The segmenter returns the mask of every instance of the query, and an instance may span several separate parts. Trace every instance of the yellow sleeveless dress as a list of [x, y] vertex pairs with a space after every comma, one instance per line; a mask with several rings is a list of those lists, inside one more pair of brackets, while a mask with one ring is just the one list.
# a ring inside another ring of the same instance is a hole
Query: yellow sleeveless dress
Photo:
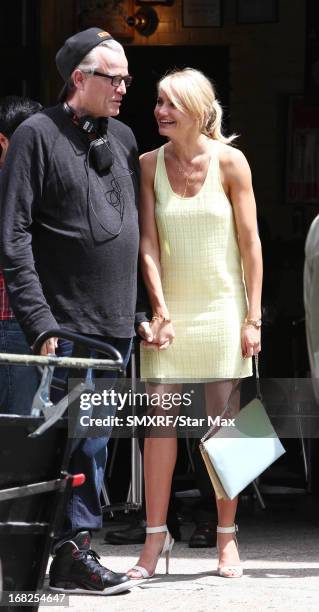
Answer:
[[210, 141], [211, 157], [206, 178], [198, 194], [192, 197], [181, 197], [173, 192], [167, 175], [164, 157], [164, 145], [159, 149], [154, 184], [156, 203], [155, 211], [160, 247], [162, 282], [165, 299], [175, 330], [176, 337], [168, 349], [160, 351], [141, 348], [141, 378], [162, 380], [162, 382], [220, 379], [251, 376], [252, 372], [251, 359], [243, 360], [241, 352], [240, 331], [247, 312], [247, 298], [233, 212], [232, 207], [223, 189], [220, 177], [217, 143]]

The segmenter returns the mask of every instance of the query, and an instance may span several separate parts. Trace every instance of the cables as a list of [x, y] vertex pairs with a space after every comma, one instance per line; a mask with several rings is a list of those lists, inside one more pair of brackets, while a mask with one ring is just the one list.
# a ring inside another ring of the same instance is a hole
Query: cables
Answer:
[[90, 154], [95, 142], [93, 140], [89, 146], [85, 162], [85, 166], [88, 182], [88, 186], [87, 199], [89, 208], [100, 226], [110, 237], [112, 239], [120, 235], [123, 227], [125, 206], [124, 205], [124, 201], [120, 184], [119, 184], [117, 179], [122, 177], [115, 177], [110, 166], [109, 171], [112, 177], [111, 184], [111, 189], [104, 193], [107, 204], [111, 206], [119, 215], [119, 227], [115, 232], [110, 230], [102, 221], [95, 209], [91, 197], [90, 172]]

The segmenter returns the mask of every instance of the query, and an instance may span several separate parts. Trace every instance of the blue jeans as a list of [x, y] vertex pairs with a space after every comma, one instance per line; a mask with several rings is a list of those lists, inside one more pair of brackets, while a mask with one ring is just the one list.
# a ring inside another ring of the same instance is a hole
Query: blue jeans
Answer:
[[[84, 473], [86, 478], [85, 483], [80, 487], [73, 489], [66, 510], [66, 516], [61, 537], [65, 537], [83, 530], [94, 530], [102, 528], [102, 515], [100, 497], [107, 458], [107, 444], [111, 434], [111, 428], [104, 437], [79, 439], [76, 447], [72, 453], [68, 471], [72, 474]], [[93, 338], [109, 343], [121, 353], [126, 367], [130, 357], [132, 342], [132, 338], [118, 338], [91, 336]], [[65, 356], [72, 354], [72, 343], [63, 339], [59, 344], [59, 354]], [[110, 376], [114, 377], [114, 373], [102, 372], [100, 376], [105, 377]], [[114, 407], [113, 415], [117, 408]]]
[[[39, 378], [36, 368], [32, 366], [8, 365], [0, 365], [0, 413], [24, 415], [29, 415], [31, 411], [32, 401], [39, 383]], [[6, 353], [25, 354], [31, 354], [30, 348], [18, 322], [14, 319], [0, 321], [0, 352]]]

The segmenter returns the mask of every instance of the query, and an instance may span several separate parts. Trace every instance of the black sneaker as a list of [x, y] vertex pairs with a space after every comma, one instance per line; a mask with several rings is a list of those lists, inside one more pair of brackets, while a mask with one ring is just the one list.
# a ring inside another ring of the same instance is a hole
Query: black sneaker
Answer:
[[191, 536], [188, 546], [191, 548], [199, 548], [216, 547], [216, 523], [212, 523], [211, 521], [202, 521], [197, 524], [195, 529]]
[[90, 535], [88, 531], [83, 531], [65, 542], [55, 550], [54, 556], [49, 573], [50, 579], [49, 588], [51, 591], [68, 593], [84, 593], [92, 595], [111, 595], [126, 591], [135, 586], [126, 574], [112, 572], [99, 563], [99, 555], [90, 548]]
[[132, 522], [123, 529], [107, 531], [104, 538], [105, 543], [115, 545], [143, 544], [144, 544], [146, 537], [146, 521], [141, 520], [136, 522]]

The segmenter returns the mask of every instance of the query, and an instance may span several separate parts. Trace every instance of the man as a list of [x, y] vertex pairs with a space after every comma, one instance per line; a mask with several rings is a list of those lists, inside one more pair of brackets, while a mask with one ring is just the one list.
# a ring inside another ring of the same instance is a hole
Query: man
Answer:
[[318, 404], [319, 402], [319, 306], [319, 214], [313, 221], [310, 227], [307, 237], [305, 247], [304, 284], [304, 303], [305, 309], [306, 331], [309, 359], [314, 391]]
[[[56, 64], [65, 84], [60, 95], [60, 104], [48, 109], [24, 123], [13, 137], [2, 181], [3, 223], [3, 266], [13, 309], [31, 345], [39, 334], [45, 330], [60, 327], [108, 342], [120, 351], [126, 363], [129, 357], [134, 325], [147, 320], [143, 312], [135, 317], [138, 245], [139, 240], [137, 207], [138, 181], [138, 158], [135, 138], [128, 127], [114, 119], [119, 113], [122, 100], [131, 81], [123, 48], [106, 32], [98, 28], [90, 28], [69, 38], [57, 53]], [[70, 473], [85, 472], [86, 483], [73, 492], [67, 511], [64, 537], [55, 548], [55, 556], [50, 569], [50, 588], [66, 592], [98, 592], [111, 595], [128, 589], [131, 585], [126, 575], [114, 573], [100, 565], [96, 553], [90, 549], [90, 531], [102, 527], [100, 493], [106, 460], [106, 438], [91, 438], [80, 441], [71, 458]], [[53, 353], [58, 344], [56, 338], [47, 341], [42, 347], [41, 354]], [[148, 324], [141, 323], [138, 331], [146, 338], [151, 337]]]
[[[15, 365], [0, 365], [0, 412], [10, 414], [30, 414], [33, 397], [39, 384], [36, 368]], [[42, 109], [42, 105], [26, 97], [13, 96], [4, 97], [0, 102], [0, 170], [3, 166], [12, 134], [21, 123]], [[0, 352], [7, 353], [26, 354], [30, 353], [30, 348], [9, 304], [2, 271], [0, 270]]]

